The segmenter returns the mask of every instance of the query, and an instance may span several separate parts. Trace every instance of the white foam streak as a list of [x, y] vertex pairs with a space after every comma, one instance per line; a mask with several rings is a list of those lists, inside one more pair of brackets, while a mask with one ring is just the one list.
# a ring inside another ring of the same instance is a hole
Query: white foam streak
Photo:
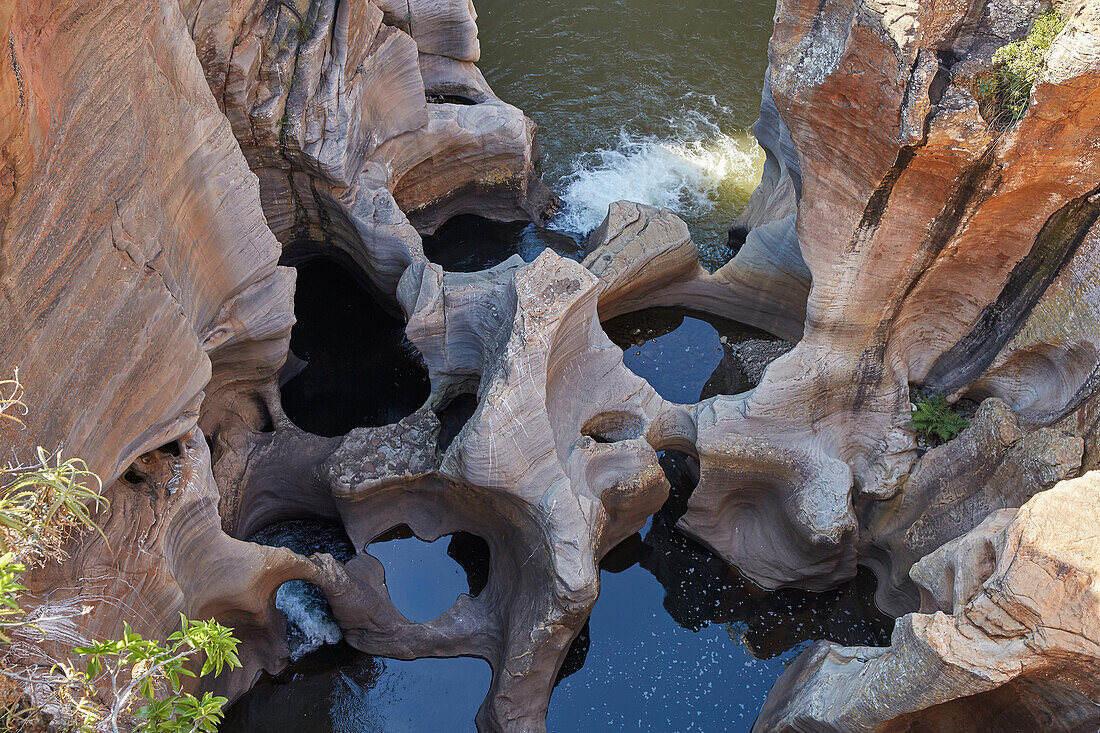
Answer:
[[291, 659], [295, 661], [326, 644], [337, 644], [342, 638], [341, 630], [332, 617], [322, 594], [315, 588], [303, 581], [298, 580], [285, 583], [278, 589], [276, 596], [276, 608], [283, 613], [291, 629]]
[[688, 116], [676, 140], [634, 135], [622, 130], [617, 147], [582, 156], [575, 164], [573, 171], [567, 178], [562, 198], [564, 207], [551, 226], [564, 231], [585, 234], [601, 224], [612, 202], [625, 200], [671, 209], [681, 214], [690, 212], [696, 216], [704, 216], [717, 206], [724, 187], [732, 183], [739, 189], [750, 190], [758, 179], [763, 155], [754, 139], [746, 133], [728, 135], [700, 116]]

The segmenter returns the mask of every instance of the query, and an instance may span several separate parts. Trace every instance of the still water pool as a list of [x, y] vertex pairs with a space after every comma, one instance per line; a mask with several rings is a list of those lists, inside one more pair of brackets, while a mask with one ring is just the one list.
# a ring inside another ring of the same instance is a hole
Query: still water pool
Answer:
[[[826, 638], [853, 645], [885, 645], [894, 621], [878, 612], [873, 605], [874, 578], [864, 572], [836, 590], [818, 594], [792, 590], [765, 592], [675, 528], [698, 474], [698, 465], [686, 454], [668, 451], [660, 459], [673, 488], [669, 501], [639, 532], [610, 553], [601, 566], [601, 596], [587, 625], [571, 648], [550, 704], [547, 727], [552, 731], [698, 731], [712, 733], [749, 730], [773, 683], [797, 654], [812, 640]], [[473, 659], [398, 661], [379, 659], [356, 652], [343, 644], [323, 602], [318, 604], [311, 587], [297, 581], [283, 586], [277, 604], [287, 617], [293, 650], [314, 649], [277, 677], [266, 677], [230, 710], [221, 733], [393, 733], [399, 731], [473, 731], [472, 721], [490, 680], [487, 664]], [[396, 606], [414, 618], [426, 621], [451, 604], [457, 593], [479, 591], [477, 568], [484, 566], [476, 547], [442, 540], [429, 544], [405, 539], [367, 548], [384, 563]], [[339, 533], [305, 522], [286, 523], [252, 538], [305, 552], [332, 550], [341, 560], [351, 556]]]
[[[673, 488], [669, 500], [641, 531], [610, 553], [602, 565], [602, 593], [588, 624], [571, 649], [551, 701], [547, 723], [551, 731], [749, 731], [772, 685], [788, 664], [810, 641], [825, 638], [852, 645], [886, 644], [894, 621], [878, 612], [873, 604], [874, 579], [865, 573], [838, 589], [819, 594], [790, 590], [765, 593], [716, 556], [674, 529], [698, 477], [698, 462], [685, 454], [667, 451], [660, 460]], [[281, 588], [276, 604], [289, 621], [288, 637], [298, 661], [278, 677], [266, 677], [230, 711], [221, 733], [468, 731], [491, 677], [486, 663], [471, 659], [400, 662], [369, 657], [346, 647], [317, 590], [297, 581]], [[650, 381], [666, 398], [690, 403], [710, 395], [752, 389], [764, 362], [783, 353], [789, 346], [765, 334], [717, 319], [656, 308], [615, 319], [604, 325], [611, 338], [626, 350], [626, 364]], [[486, 581], [487, 549], [476, 537], [458, 535], [427, 544], [397, 530], [364, 549], [382, 561], [395, 604], [413, 620], [429, 621], [451, 605], [459, 592], [477, 593]], [[254, 541], [286, 546], [304, 554], [325, 550], [344, 561], [355, 552], [341, 530], [287, 522], [253, 536]]]

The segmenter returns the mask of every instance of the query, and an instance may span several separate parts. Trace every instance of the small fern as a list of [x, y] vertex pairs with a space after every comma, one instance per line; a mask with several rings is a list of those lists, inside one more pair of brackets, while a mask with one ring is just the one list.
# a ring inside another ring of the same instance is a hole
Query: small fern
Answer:
[[943, 441], [948, 441], [969, 426], [969, 422], [950, 407], [943, 396], [939, 396], [917, 402], [911, 416], [909, 426], [929, 438], [936, 437]]
[[314, 20], [310, 19], [304, 19], [295, 27], [295, 33], [299, 41], [304, 42], [308, 40], [312, 37], [316, 24]]

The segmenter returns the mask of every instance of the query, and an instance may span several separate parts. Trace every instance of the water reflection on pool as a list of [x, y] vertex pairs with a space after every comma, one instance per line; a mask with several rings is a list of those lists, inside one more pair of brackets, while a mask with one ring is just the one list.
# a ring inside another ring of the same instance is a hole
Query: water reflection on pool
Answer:
[[673, 402], [692, 404], [720, 394], [739, 394], [755, 387], [769, 363], [791, 349], [791, 344], [757, 329], [725, 319], [668, 308], [652, 308], [620, 316], [605, 322], [603, 327], [610, 339], [624, 351], [624, 364], [636, 374], [647, 380], [662, 397]]
[[[826, 638], [850, 645], [886, 645], [894, 621], [873, 607], [874, 578], [865, 572], [840, 588], [822, 594], [793, 590], [764, 592], [720, 559], [674, 529], [698, 477], [697, 461], [684, 453], [666, 451], [660, 461], [673, 487], [669, 500], [642, 531], [613, 550], [603, 562], [601, 595], [587, 626], [570, 653], [551, 701], [547, 725], [551, 731], [749, 731], [772, 685], [792, 659], [812, 640]], [[475, 713], [489, 686], [490, 672], [486, 663], [470, 659], [397, 662], [362, 655], [342, 643], [316, 651], [277, 677], [266, 677], [230, 711], [221, 733], [424, 731], [472, 731]], [[412, 557], [406, 550], [429, 548], [438, 556], [429, 563], [445, 574], [454, 572], [450, 558], [461, 562], [471, 593], [483, 588], [486, 557], [479, 540], [459, 537], [450, 541], [447, 558], [440, 554], [444, 541], [401, 549], [399, 542], [371, 546], [372, 553], [386, 556], [387, 577], [416, 577], [401, 562]], [[400, 604], [413, 612], [439, 602], [442, 584], [412, 581], [402, 592]]]
[[640, 533], [616, 549], [603, 563], [601, 595], [588, 624], [590, 639], [583, 668], [561, 681], [550, 703], [549, 730], [658, 731], [749, 731], [771, 687], [789, 662], [812, 640], [826, 638], [847, 644], [878, 645], [887, 643], [894, 621], [873, 607], [874, 577], [863, 572], [853, 581], [833, 591], [819, 594], [790, 590], [767, 593], [744, 578], [735, 569], [674, 529], [697, 478], [697, 463], [685, 454], [669, 451], [661, 454], [661, 463], [674, 488], [669, 500]]
[[418, 733], [474, 730], [473, 719], [490, 682], [491, 672], [487, 664], [476, 659], [430, 659], [407, 662], [376, 658], [360, 653], [342, 643], [322, 648], [276, 677], [265, 676], [249, 694], [230, 709], [220, 729], [221, 733]]

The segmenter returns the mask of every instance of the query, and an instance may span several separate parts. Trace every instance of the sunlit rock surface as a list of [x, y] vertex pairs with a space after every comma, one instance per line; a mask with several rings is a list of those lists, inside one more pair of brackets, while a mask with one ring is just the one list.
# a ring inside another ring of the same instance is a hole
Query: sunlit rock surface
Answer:
[[[983, 120], [970, 90], [998, 47], [1022, 35], [1041, 8], [939, 3], [895, 7], [842, 4], [821, 8], [798, 2], [779, 3], [762, 126], [772, 99], [783, 124], [763, 139], [773, 158], [753, 215], [769, 227], [765, 203], [795, 172], [781, 167], [787, 131], [801, 167], [796, 236], [812, 279], [803, 338], [794, 351], [771, 366], [759, 387], [748, 397], [718, 398], [700, 409], [699, 429], [703, 476], [681, 526], [768, 585], [830, 583], [854, 572], [855, 518], [850, 506], [892, 498], [904, 489], [917, 454], [908, 425], [910, 382], [952, 395], [1001, 396], [1032, 426], [1056, 423], [1094, 442], [1095, 423], [1071, 418], [1095, 388], [1097, 326], [1076, 327], [1092, 310], [1090, 247], [1097, 217], [1097, 85], [1100, 61], [1096, 3], [1066, 4], [1068, 25], [1055, 42], [1027, 113], [1016, 125], [1002, 132]], [[788, 557], [714, 517], [736, 501], [738, 516], [760, 502], [776, 502], [789, 517]], [[773, 451], [776, 476], [799, 475], [763, 492], [756, 487], [761, 450]], [[707, 444], [730, 440], [744, 434], [744, 444], [707, 454]], [[758, 553], [768, 557], [768, 566], [752, 572]], [[851, 470], [828, 470], [831, 459]]]

